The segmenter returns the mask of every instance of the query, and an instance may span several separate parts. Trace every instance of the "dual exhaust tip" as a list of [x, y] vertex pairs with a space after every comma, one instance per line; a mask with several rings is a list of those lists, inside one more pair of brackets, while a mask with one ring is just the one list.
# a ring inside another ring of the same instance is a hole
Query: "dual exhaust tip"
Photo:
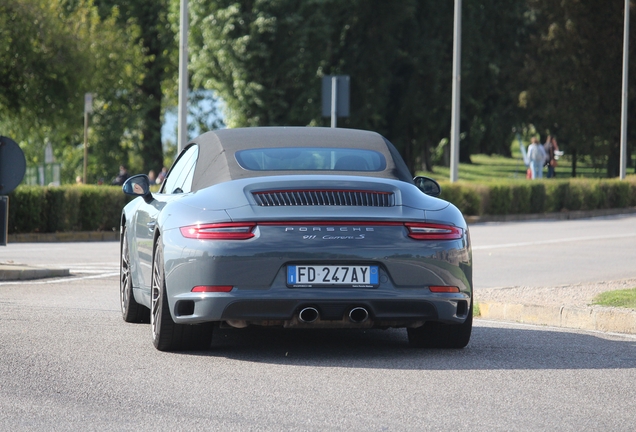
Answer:
[[[350, 322], [358, 324], [363, 323], [368, 319], [369, 315], [368, 311], [363, 307], [354, 307], [349, 311], [348, 316]], [[313, 307], [304, 307], [300, 312], [298, 316], [300, 321], [304, 323], [312, 323], [319, 319], [320, 315], [317, 309]]]

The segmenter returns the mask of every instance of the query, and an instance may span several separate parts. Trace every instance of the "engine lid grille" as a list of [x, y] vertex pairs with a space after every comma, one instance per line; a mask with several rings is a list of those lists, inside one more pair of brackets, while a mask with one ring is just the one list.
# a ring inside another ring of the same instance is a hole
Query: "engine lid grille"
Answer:
[[256, 201], [259, 206], [356, 206], [379, 207], [391, 207], [395, 205], [394, 194], [390, 192], [364, 191], [355, 190], [287, 190], [283, 191], [274, 191], [254, 192], [253, 195]]

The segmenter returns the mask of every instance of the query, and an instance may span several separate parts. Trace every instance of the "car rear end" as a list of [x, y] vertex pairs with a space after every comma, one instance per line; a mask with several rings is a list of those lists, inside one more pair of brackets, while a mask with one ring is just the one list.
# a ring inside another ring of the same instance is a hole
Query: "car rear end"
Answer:
[[469, 233], [461, 213], [447, 202], [426, 196], [414, 186], [405, 182], [361, 177], [285, 176], [228, 182], [193, 195], [174, 209], [171, 220], [164, 224], [162, 239], [165, 252], [166, 286], [173, 319], [178, 323], [223, 322], [236, 327], [254, 325], [277, 325], [289, 327], [417, 327], [426, 322], [460, 324], [466, 320], [471, 310], [472, 294], [472, 269]]

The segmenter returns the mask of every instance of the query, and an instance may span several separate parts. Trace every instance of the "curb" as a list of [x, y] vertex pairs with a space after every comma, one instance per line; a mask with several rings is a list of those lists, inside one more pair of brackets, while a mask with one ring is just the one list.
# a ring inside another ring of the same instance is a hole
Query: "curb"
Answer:
[[12, 265], [2, 264], [0, 267], [0, 281], [10, 281], [27, 280], [56, 277], [64, 277], [70, 275], [69, 269], [57, 269], [41, 268], [19, 265]]
[[629, 334], [636, 334], [636, 310], [619, 308], [596, 306], [586, 307], [552, 306], [532, 305], [486, 302], [478, 302], [480, 311], [480, 318], [486, 319], [517, 322], [522, 323], [576, 329]]
[[595, 217], [622, 215], [627, 215], [636, 213], [636, 207], [628, 207], [626, 208], [603, 209], [591, 210], [567, 211], [550, 213], [528, 214], [487, 215], [479, 216], [465, 216], [465, 220], [469, 224], [491, 222], [516, 222], [520, 221], [549, 220], [571, 220]]
[[83, 232], [78, 232], [37, 233], [9, 234], [7, 238], [7, 243], [45, 242], [81, 242], [104, 241], [120, 241], [120, 235], [119, 231], [89, 231]]

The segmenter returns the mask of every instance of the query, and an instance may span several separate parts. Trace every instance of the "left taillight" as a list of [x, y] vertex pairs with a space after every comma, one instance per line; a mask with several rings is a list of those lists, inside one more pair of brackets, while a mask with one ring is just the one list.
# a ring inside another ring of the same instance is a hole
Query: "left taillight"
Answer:
[[404, 223], [408, 230], [408, 236], [416, 240], [446, 240], [461, 239], [463, 235], [463, 229], [451, 225], [424, 223]]
[[205, 224], [188, 226], [179, 228], [182, 234], [185, 238], [197, 239], [228, 240], [246, 240], [254, 237], [254, 230], [256, 226], [256, 223], [215, 223], [213, 224]]

